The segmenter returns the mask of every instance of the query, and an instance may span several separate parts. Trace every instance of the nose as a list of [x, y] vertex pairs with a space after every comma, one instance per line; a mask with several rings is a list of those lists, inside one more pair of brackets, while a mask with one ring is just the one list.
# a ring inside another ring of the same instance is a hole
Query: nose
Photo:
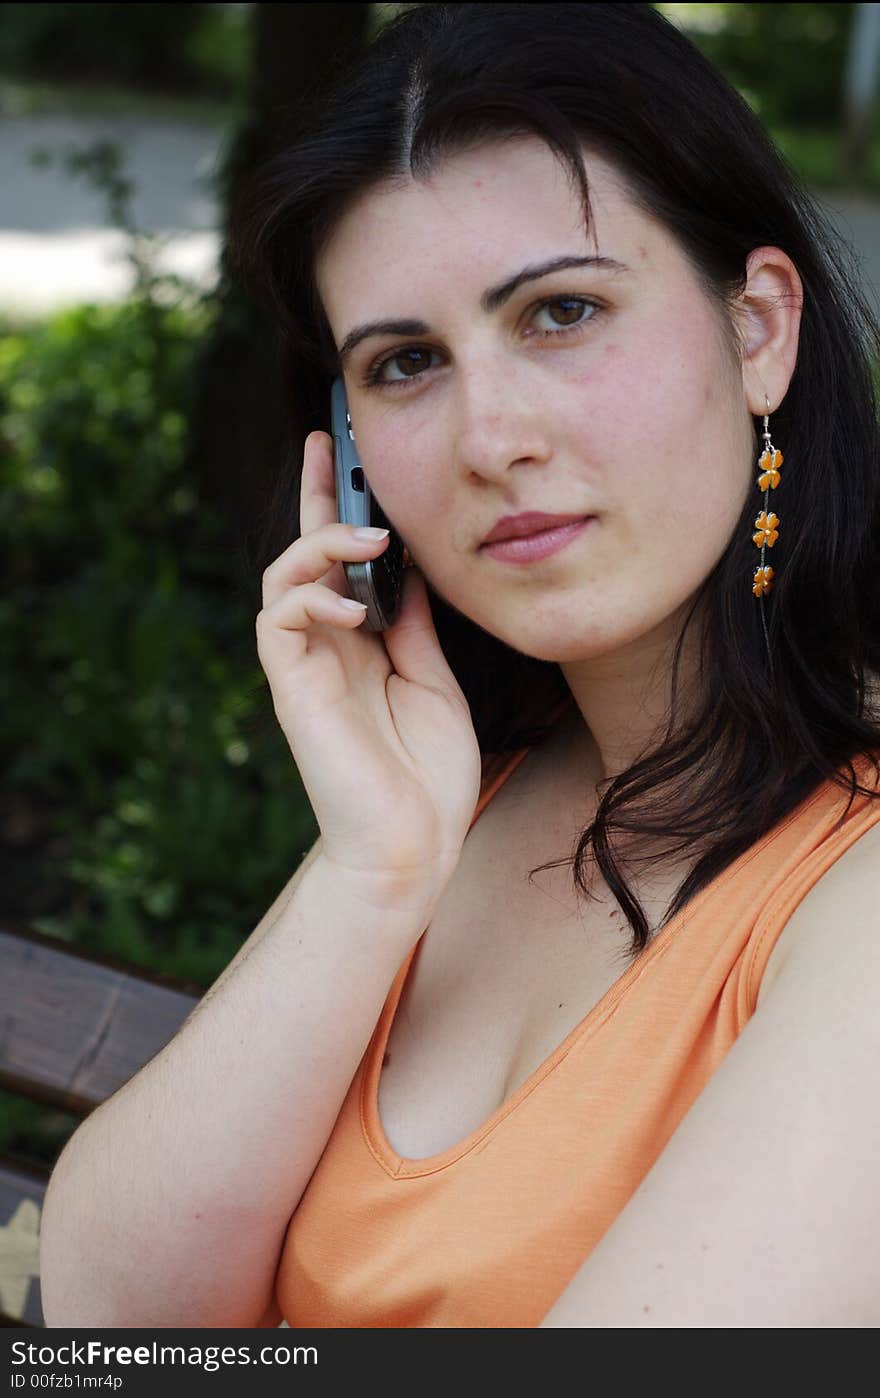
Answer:
[[489, 367], [484, 362], [478, 371], [462, 369], [451, 407], [455, 461], [461, 473], [493, 479], [503, 478], [513, 465], [546, 464], [552, 452], [547, 415], [538, 398], [502, 357], [496, 365]]

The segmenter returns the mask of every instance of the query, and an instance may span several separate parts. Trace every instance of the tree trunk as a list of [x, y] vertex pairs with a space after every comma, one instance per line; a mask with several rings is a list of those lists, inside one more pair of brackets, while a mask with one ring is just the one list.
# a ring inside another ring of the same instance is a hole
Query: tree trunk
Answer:
[[864, 176], [880, 62], [880, 3], [860, 3], [853, 5], [846, 78], [844, 124], [844, 165], [847, 178], [851, 186], [859, 186]]

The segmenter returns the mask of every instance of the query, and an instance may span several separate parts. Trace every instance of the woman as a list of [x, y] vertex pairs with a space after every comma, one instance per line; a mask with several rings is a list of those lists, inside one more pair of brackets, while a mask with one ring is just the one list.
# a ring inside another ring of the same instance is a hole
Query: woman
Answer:
[[[279, 504], [256, 637], [277, 713], [322, 832], [303, 866], [173, 1042], [79, 1129], [53, 1174], [43, 1226], [44, 1301], [51, 1324], [533, 1327], [866, 1326], [880, 1322], [873, 1165], [880, 1139], [875, 1073], [880, 814], [878, 798], [878, 432], [870, 366], [877, 331], [814, 210], [745, 104], [684, 37], [648, 5], [421, 5], [399, 15], [254, 184], [233, 221], [241, 273], [278, 319], [300, 475], [298, 528]], [[337, 520], [327, 409], [331, 379], [342, 373], [363, 470], [410, 553], [399, 618], [382, 634], [365, 631], [363, 608], [347, 607], [344, 563], [379, 557], [389, 539], [359, 538]], [[543, 546], [487, 542], [542, 524]], [[120, 1255], [147, 1248], [133, 1286]], [[101, 1167], [112, 1152], [124, 1195]]]

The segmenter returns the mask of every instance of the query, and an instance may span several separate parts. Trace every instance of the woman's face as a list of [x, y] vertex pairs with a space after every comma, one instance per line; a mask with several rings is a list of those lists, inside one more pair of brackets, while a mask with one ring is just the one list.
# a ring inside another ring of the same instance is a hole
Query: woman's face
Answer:
[[[580, 199], [563, 168], [541, 140], [526, 137], [477, 148], [444, 163], [428, 182], [390, 184], [366, 193], [341, 219], [315, 266], [318, 288], [338, 348], [369, 321], [419, 321], [423, 328], [360, 338], [343, 361], [344, 376], [357, 446], [370, 485], [431, 586], [460, 612], [519, 651], [543, 660], [568, 661], [607, 655], [642, 638], [673, 636], [691, 597], [722, 555], [754, 483], [752, 425], [740, 371], [724, 343], [719, 315], [673, 237], [632, 203], [613, 167], [585, 153], [594, 220], [591, 238], [584, 230]], [[526, 565], [494, 558], [480, 545], [500, 517], [529, 511], [595, 517], [564, 549]], [[484, 302], [487, 291], [553, 259], [599, 256], [610, 264], [558, 269]]]

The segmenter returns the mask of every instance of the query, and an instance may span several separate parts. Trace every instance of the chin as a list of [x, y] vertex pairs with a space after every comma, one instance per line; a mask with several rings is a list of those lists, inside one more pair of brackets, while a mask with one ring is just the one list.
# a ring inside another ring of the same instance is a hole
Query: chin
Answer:
[[483, 623], [478, 623], [513, 649], [535, 660], [553, 663], [571, 663], [600, 657], [613, 651], [629, 639], [602, 633], [575, 632], [570, 625], [539, 626], [515, 631], [508, 627], [499, 628]]
[[513, 647], [531, 658], [541, 661], [562, 664], [570, 664], [600, 658], [616, 650], [615, 644], [607, 640], [591, 643], [583, 642], [575, 645], [570, 641], [555, 646], [546, 643], [532, 647], [517, 645]]

